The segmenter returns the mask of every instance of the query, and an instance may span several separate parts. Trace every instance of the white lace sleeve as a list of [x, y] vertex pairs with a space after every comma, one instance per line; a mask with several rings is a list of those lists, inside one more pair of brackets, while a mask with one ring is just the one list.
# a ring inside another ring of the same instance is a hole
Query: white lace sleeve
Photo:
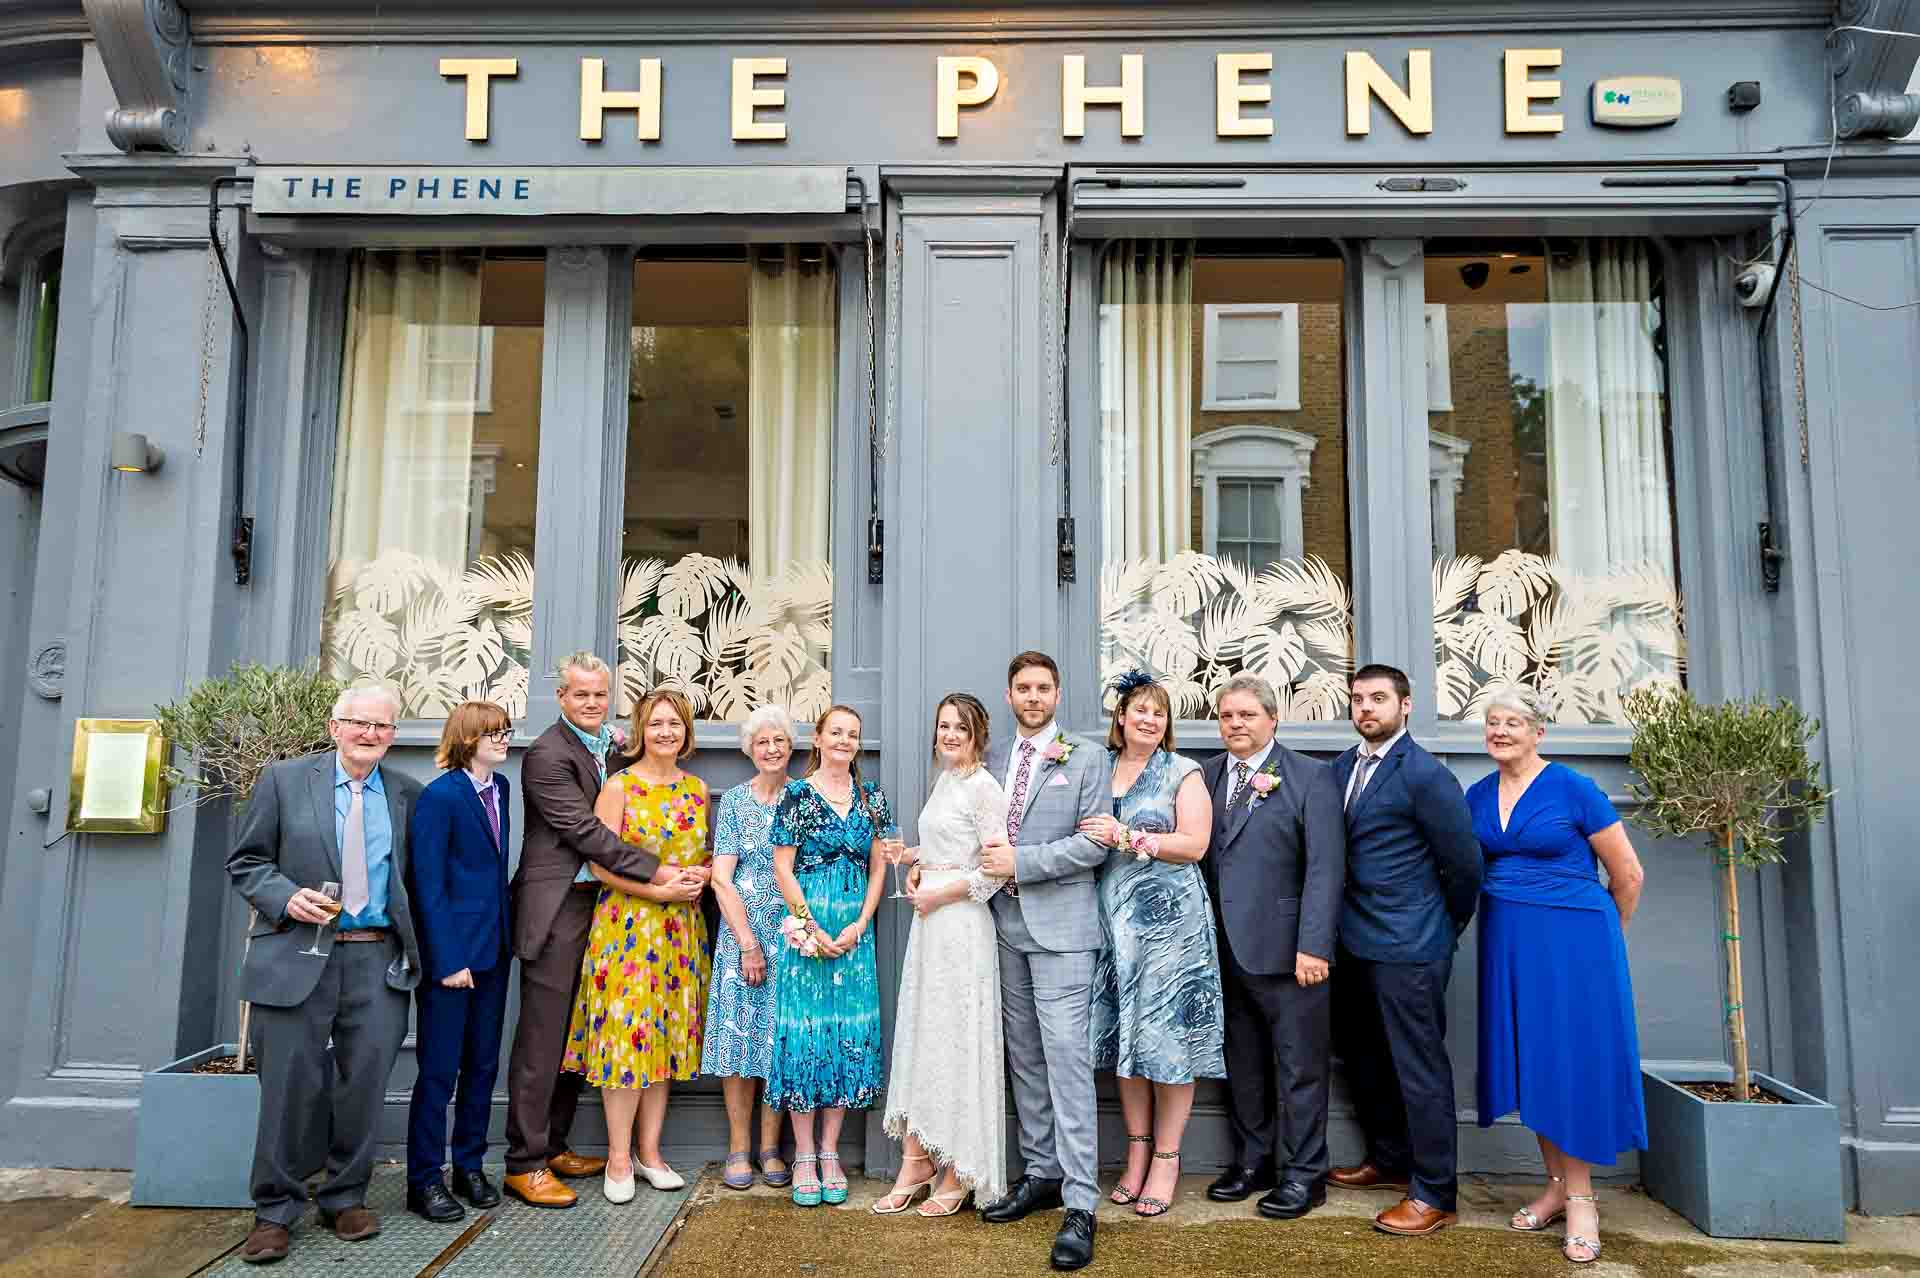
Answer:
[[[970, 780], [967, 796], [967, 805], [977, 842], [983, 846], [990, 840], [1007, 838], [1008, 797], [997, 780], [981, 768]], [[977, 867], [968, 876], [968, 896], [976, 902], [986, 902], [1006, 883], [1006, 879], [987, 875]]]

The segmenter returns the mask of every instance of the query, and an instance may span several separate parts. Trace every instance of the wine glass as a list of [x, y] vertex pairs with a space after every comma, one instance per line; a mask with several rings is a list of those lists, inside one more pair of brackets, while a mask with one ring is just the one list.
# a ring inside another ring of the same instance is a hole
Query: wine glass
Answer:
[[905, 854], [905, 844], [896, 831], [882, 838], [883, 849], [890, 863], [893, 889], [888, 899], [910, 899], [902, 889], [901, 863]]
[[[329, 922], [336, 920], [341, 911], [340, 899], [342, 890], [340, 883], [328, 881], [322, 884], [319, 891], [328, 900], [327, 911], [331, 915]], [[330, 945], [324, 950], [320, 948], [321, 935], [327, 924], [315, 924], [314, 939], [310, 948], [299, 952], [305, 955], [324, 958], [329, 957], [331, 949]]]

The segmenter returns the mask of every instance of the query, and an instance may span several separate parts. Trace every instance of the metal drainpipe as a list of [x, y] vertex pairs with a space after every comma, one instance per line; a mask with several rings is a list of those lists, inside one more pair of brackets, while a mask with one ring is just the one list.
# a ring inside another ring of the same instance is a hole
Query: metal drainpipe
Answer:
[[236, 375], [234, 382], [236, 402], [234, 446], [235, 470], [230, 552], [233, 560], [236, 585], [250, 585], [253, 519], [244, 513], [245, 502], [250, 334], [244, 310], [220, 238], [218, 221], [220, 191], [226, 187], [235, 187], [253, 179], [236, 176], [222, 176], [214, 179], [211, 185], [208, 210], [210, 245], [218, 262], [229, 297], [238, 336]]

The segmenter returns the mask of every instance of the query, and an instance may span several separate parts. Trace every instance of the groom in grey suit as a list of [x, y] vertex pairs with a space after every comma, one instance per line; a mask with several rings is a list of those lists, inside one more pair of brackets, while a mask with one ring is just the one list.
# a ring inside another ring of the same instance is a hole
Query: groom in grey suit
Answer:
[[[381, 768], [401, 707], [397, 695], [385, 687], [361, 687], [341, 694], [327, 726], [337, 749], [274, 764], [261, 775], [246, 805], [227, 869], [236, 888], [256, 911], [240, 979], [241, 996], [252, 1003], [261, 1101], [251, 1179], [256, 1221], [241, 1251], [245, 1263], [275, 1262], [288, 1254], [290, 1229], [306, 1211], [306, 1179], [325, 1158], [326, 1178], [314, 1194], [323, 1222], [344, 1242], [370, 1238], [381, 1230], [377, 1216], [364, 1205], [386, 1085], [407, 1029], [409, 992], [419, 983], [421, 961], [405, 886], [409, 814], [422, 789], [415, 780]], [[319, 890], [327, 881], [340, 885], [338, 919], [329, 913], [333, 901]]]
[[1061, 693], [1058, 666], [1048, 655], [1030, 650], [1012, 658], [1007, 699], [1019, 729], [1014, 740], [990, 747], [985, 764], [1009, 795], [1008, 843], [989, 845], [982, 854], [985, 873], [1012, 880], [991, 899], [996, 923], [1005, 1038], [1025, 1171], [1004, 1197], [982, 1208], [982, 1219], [995, 1224], [1018, 1220], [1037, 1210], [1064, 1205], [1067, 1213], [1051, 1250], [1051, 1264], [1062, 1271], [1082, 1268], [1092, 1260], [1097, 1183], [1096, 1103], [1089, 1027], [1093, 961], [1102, 943], [1095, 874], [1108, 850], [1076, 832], [1080, 819], [1110, 808], [1110, 760], [1103, 746], [1061, 732], [1054, 721]]

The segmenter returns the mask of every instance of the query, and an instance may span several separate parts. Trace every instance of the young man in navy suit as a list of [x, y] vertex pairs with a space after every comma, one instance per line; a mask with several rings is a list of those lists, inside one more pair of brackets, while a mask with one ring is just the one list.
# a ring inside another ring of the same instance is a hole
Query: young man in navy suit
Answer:
[[1351, 719], [1362, 740], [1333, 764], [1347, 819], [1347, 877], [1333, 992], [1334, 1042], [1347, 1074], [1368, 1151], [1360, 1166], [1334, 1169], [1329, 1180], [1346, 1188], [1396, 1188], [1405, 1196], [1374, 1218], [1377, 1230], [1422, 1237], [1455, 1223], [1457, 1135], [1453, 1075], [1445, 1040], [1447, 990], [1454, 948], [1475, 911], [1482, 875], [1481, 851], [1460, 785], [1449, 770], [1406, 734], [1411, 701], [1409, 678], [1393, 667], [1370, 663], [1350, 676]]
[[446, 771], [423, 791], [411, 817], [411, 884], [426, 978], [417, 986], [417, 1075], [409, 1115], [407, 1208], [436, 1223], [457, 1221], [466, 1214], [442, 1180], [441, 1167], [447, 1148], [447, 1106], [456, 1098], [452, 1153], [454, 1191], [479, 1210], [499, 1204], [501, 1194], [482, 1172], [511, 969], [507, 863], [510, 831], [509, 782], [496, 769], [507, 757], [512, 728], [505, 710], [491, 702], [469, 701], [457, 706], [447, 720], [435, 762]]

